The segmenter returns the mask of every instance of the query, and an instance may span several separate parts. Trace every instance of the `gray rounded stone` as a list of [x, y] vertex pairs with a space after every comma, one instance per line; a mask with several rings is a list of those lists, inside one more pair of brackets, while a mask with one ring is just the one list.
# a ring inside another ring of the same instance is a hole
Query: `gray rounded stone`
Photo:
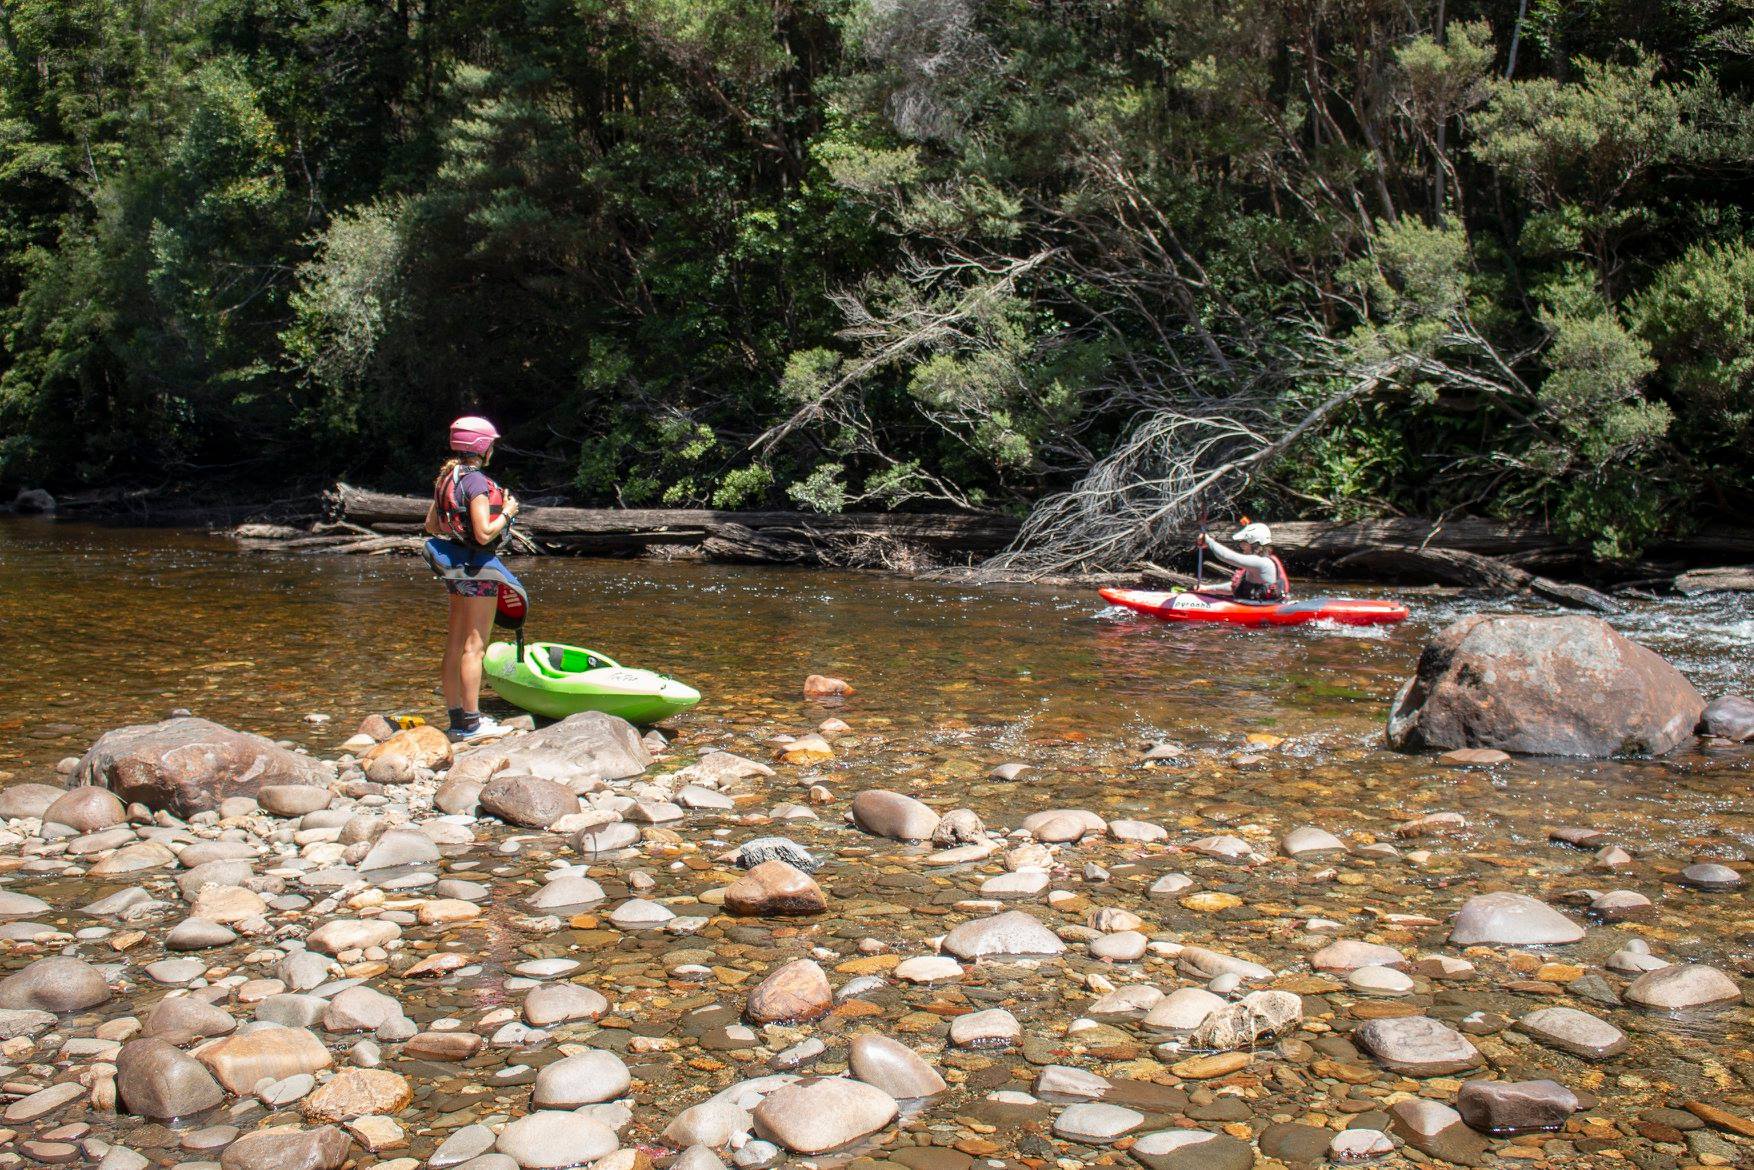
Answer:
[[1247, 1143], [1226, 1135], [1195, 1129], [1167, 1129], [1141, 1135], [1128, 1151], [1134, 1159], [1151, 1170], [1251, 1170], [1255, 1162], [1254, 1151]]
[[1625, 1034], [1612, 1024], [1588, 1013], [1568, 1007], [1554, 1006], [1535, 1010], [1522, 1017], [1517, 1024], [1519, 1030], [1551, 1046], [1588, 1060], [1596, 1061], [1608, 1059], [1625, 1051], [1629, 1042]]
[[895, 1117], [899, 1108], [895, 1099], [875, 1086], [856, 1080], [834, 1077], [795, 1082], [769, 1093], [754, 1111], [756, 1133], [798, 1154], [818, 1154], [844, 1146], [884, 1127]]
[[1675, 964], [1642, 974], [1628, 986], [1625, 992], [1626, 1000], [1643, 1007], [1662, 1010], [1677, 1010], [1741, 999], [1741, 990], [1734, 980], [1718, 969], [1705, 964]]
[[1067, 1107], [1053, 1123], [1053, 1132], [1060, 1137], [1087, 1144], [1109, 1144], [1144, 1123], [1144, 1115], [1131, 1109], [1120, 1106], [1095, 1102], [1080, 1102]]
[[615, 1053], [597, 1049], [590, 1049], [545, 1065], [537, 1074], [531, 1104], [541, 1108], [571, 1109], [616, 1099], [628, 1090], [631, 1078], [627, 1066]]
[[1576, 942], [1585, 936], [1584, 928], [1546, 904], [1526, 895], [1510, 892], [1496, 892], [1469, 898], [1457, 915], [1449, 942], [1458, 945], [1558, 945]]
[[1484, 1063], [1483, 1055], [1465, 1036], [1437, 1020], [1422, 1016], [1368, 1020], [1353, 1033], [1353, 1039], [1388, 1069], [1414, 1076], [1439, 1076], [1467, 1070]]
[[45, 1010], [58, 1013], [83, 1010], [107, 1001], [112, 994], [101, 972], [90, 964], [76, 958], [65, 956], [51, 956], [38, 959], [0, 981], [0, 1008]]
[[578, 1113], [548, 1110], [530, 1113], [507, 1124], [496, 1140], [495, 1150], [512, 1158], [522, 1170], [555, 1170], [588, 1164], [613, 1153], [620, 1145], [615, 1132], [601, 1122]]
[[966, 922], [953, 929], [943, 940], [943, 951], [962, 959], [969, 960], [992, 956], [1055, 955], [1065, 952], [1064, 942], [1041, 922], [1026, 912], [1018, 910]]

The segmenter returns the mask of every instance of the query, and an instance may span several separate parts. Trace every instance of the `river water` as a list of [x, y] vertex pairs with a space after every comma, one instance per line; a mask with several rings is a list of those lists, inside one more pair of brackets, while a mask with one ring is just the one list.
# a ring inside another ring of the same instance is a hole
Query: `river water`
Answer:
[[[1754, 924], [1744, 892], [1704, 893], [1673, 883], [1679, 867], [1706, 858], [1745, 868], [1754, 849], [1749, 750], [1688, 750], [1659, 761], [1524, 761], [1492, 770], [1458, 770], [1381, 746], [1385, 709], [1431, 631], [1484, 603], [1445, 592], [1406, 594], [1415, 618], [1393, 630], [1181, 628], [1108, 610], [1088, 590], [964, 587], [828, 571], [543, 558], [516, 566], [533, 594], [532, 636], [592, 646], [628, 664], [671, 672], [706, 695], [673, 729], [681, 759], [714, 748], [770, 759], [775, 734], [805, 732], [830, 714], [850, 724], [828, 765], [780, 770], [769, 801], [800, 799], [812, 781], [836, 794], [820, 821], [784, 830], [829, 860], [819, 878], [836, 902], [812, 941], [851, 957], [850, 943], [871, 935], [900, 954], [917, 953], [1000, 862], [922, 874], [919, 853], [839, 827], [845, 799], [862, 788], [898, 788], [938, 808], [973, 807], [990, 829], [1013, 830], [1028, 813], [1059, 806], [1164, 824], [1175, 843], [1214, 833], [1237, 833], [1270, 857], [1280, 833], [1310, 823], [1367, 845], [1414, 815], [1455, 810], [1467, 819], [1459, 835], [1401, 843], [1433, 852], [1414, 863], [1360, 858], [1325, 874], [1280, 860], [1239, 868], [1190, 854], [1069, 849], [1057, 883], [1090, 904], [1138, 909], [1161, 938], [1234, 949], [1281, 969], [1311, 948], [1306, 919], [1336, 919], [1348, 933], [1427, 954], [1443, 947], [1443, 930], [1380, 926], [1383, 913], [1450, 915], [1467, 894], [1509, 887], [1570, 908], [1585, 889], [1640, 889], [1659, 904], [1653, 920], [1594, 929], [1562, 959], [1595, 965], [1636, 936], [1661, 955], [1743, 972], [1754, 958]], [[435, 684], [444, 609], [442, 590], [412, 558], [251, 555], [207, 534], [6, 520], [0, 524], [0, 781], [53, 781], [56, 761], [80, 754], [102, 731], [181, 709], [330, 755], [368, 712], [441, 714]], [[1429, 1011], [1520, 1013], [1553, 1003], [1589, 1008], [1633, 1034], [1633, 1053], [1598, 1068], [1504, 1032], [1488, 1053], [1503, 1076], [1548, 1076], [1597, 1095], [1590, 1134], [1524, 1139], [1512, 1156], [1560, 1161], [1603, 1154], [1615, 1132], [1639, 1166], [1714, 1164], [1724, 1140], [1663, 1130], [1644, 1115], [1698, 1096], [1754, 1113], [1746, 1008], [1673, 1019], [1581, 1000], [1565, 988], [1506, 990], [1533, 967], [1501, 956], [1479, 959], [1483, 981], [1421, 986], [1413, 1000]], [[1026, 1007], [1034, 1042], [1018, 1055], [946, 1054], [958, 1103], [918, 1114], [885, 1142], [903, 1165], [968, 1165], [951, 1143], [991, 1138], [998, 1159], [1117, 1158], [1048, 1141], [1035, 1121], [980, 1121], [979, 1089], [1022, 1087], [1044, 1057], [1138, 1080], [1148, 1049], [1123, 1034], [1077, 1045], [1066, 1032], [1089, 998], [1084, 974], [1176, 985], [1168, 966], [1097, 965], [1080, 957], [1049, 979], [1004, 970], [962, 990], [889, 988], [876, 996], [878, 1023], [929, 1049], [944, 1046], [929, 1024], [972, 1006]], [[593, 985], [647, 1009], [681, 1047], [640, 1058], [647, 1082], [632, 1132], [649, 1141], [667, 1113], [729, 1083], [726, 1061], [706, 1058], [679, 1017], [687, 996], [661, 995], [667, 948], [713, 946], [721, 963], [756, 975], [797, 946], [744, 925], [688, 940], [621, 939], [615, 969]], [[1419, 1085], [1324, 1081], [1305, 1072], [1297, 1085], [1257, 1076], [1210, 1086], [1157, 1074], [1173, 1092], [1147, 1114], [1256, 1136], [1273, 1120], [1335, 1128]], [[1613, 621], [1678, 664], [1707, 695], [1747, 688], [1754, 662], [1754, 601], [1718, 598], [1646, 604]], [[412, 1146], [423, 1157], [447, 1130], [492, 1110], [458, 1110], [467, 1075], [422, 1081], [411, 1117], [434, 1128]], [[1216, 912], [1145, 899], [1143, 879], [1175, 867], [1241, 902]], [[1630, 869], [1594, 871], [1590, 854], [1548, 840], [1554, 824], [1589, 825], [1632, 852]], [[800, 683], [811, 672], [850, 679], [858, 694], [831, 711], [801, 700]], [[688, 905], [703, 875], [657, 867], [658, 897]], [[1369, 1014], [1343, 986], [1321, 1000], [1341, 1020]], [[1142, 761], [1143, 748], [1167, 740], [1185, 751], [1165, 766]], [[988, 770], [1012, 760], [1034, 765], [1019, 781], [993, 780]], [[741, 820], [690, 819], [684, 831], [728, 833]], [[1113, 885], [1081, 881], [1085, 861], [1115, 869]], [[408, 991], [452, 1011], [469, 995]], [[827, 1041], [856, 1021], [835, 1016], [818, 1030]], [[894, 1153], [915, 1145], [937, 1151], [925, 1164]], [[1244, 1100], [1240, 1114], [1212, 1107], [1214, 1095]], [[537, 870], [565, 849], [530, 853]], [[715, 994], [740, 1004], [736, 980]]]

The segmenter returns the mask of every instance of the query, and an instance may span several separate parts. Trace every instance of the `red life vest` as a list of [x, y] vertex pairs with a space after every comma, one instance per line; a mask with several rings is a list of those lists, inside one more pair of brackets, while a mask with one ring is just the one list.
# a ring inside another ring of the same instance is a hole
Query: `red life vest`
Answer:
[[[464, 476], [480, 469], [459, 463], [447, 474], [442, 474], [435, 482], [435, 504], [441, 527], [452, 540], [475, 549], [496, 547], [506, 534], [503, 528], [500, 536], [485, 546], [476, 540], [469, 509], [461, 491], [461, 481]], [[489, 478], [489, 488], [486, 496], [489, 505], [490, 519], [502, 515], [505, 502], [505, 491]]]
[[1232, 596], [1240, 600], [1248, 600], [1280, 602], [1289, 599], [1289, 579], [1283, 563], [1277, 555], [1269, 553], [1269, 557], [1276, 569], [1278, 582], [1276, 590], [1268, 591], [1265, 587], [1246, 582], [1246, 569], [1239, 569], [1234, 572], [1231, 580]]

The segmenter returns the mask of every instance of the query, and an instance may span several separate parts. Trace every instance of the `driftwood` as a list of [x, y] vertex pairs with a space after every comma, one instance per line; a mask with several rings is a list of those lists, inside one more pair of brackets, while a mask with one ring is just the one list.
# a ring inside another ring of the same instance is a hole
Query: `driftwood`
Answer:
[[319, 551], [350, 554], [377, 554], [393, 552], [417, 553], [421, 546], [421, 540], [415, 537], [397, 536], [393, 537], [378, 536], [361, 539], [354, 539], [347, 543], [339, 544], [327, 549], [310, 551]]
[[263, 523], [246, 523], [238, 526], [231, 532], [235, 539], [247, 541], [289, 541], [307, 538], [312, 533], [308, 530], [290, 525]]
[[1459, 549], [1399, 546], [1381, 546], [1354, 551], [1333, 562], [1333, 569], [1361, 568], [1376, 573], [1441, 580], [1453, 584], [1488, 588], [1506, 592], [1530, 591], [1565, 605], [1605, 613], [1619, 613], [1622, 607], [1606, 595], [1581, 584], [1556, 582], [1494, 558]]

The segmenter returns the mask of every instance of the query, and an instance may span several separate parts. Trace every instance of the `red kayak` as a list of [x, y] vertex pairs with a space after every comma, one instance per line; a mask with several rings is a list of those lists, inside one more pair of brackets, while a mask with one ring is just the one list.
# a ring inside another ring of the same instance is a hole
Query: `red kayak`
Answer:
[[1291, 625], [1323, 620], [1349, 625], [1391, 624], [1408, 618], [1408, 608], [1393, 601], [1323, 597], [1282, 603], [1238, 601], [1227, 596], [1192, 592], [1169, 592], [1106, 588], [1099, 590], [1105, 601], [1168, 621], [1221, 622], [1250, 626]]

